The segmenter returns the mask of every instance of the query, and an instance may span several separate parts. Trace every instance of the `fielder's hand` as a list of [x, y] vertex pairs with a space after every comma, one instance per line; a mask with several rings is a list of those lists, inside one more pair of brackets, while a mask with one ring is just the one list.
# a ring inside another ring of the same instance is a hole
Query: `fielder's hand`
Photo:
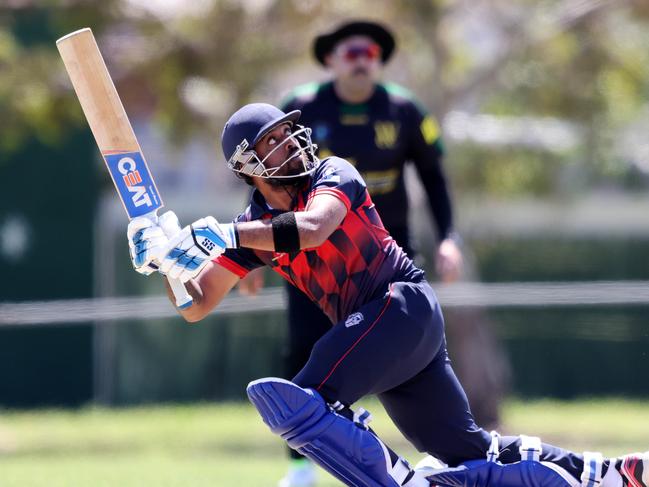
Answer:
[[457, 243], [452, 238], [447, 238], [441, 242], [436, 255], [436, 270], [441, 280], [448, 283], [457, 281], [461, 274], [463, 266], [463, 259], [461, 251]]
[[130, 221], [127, 230], [127, 236], [129, 244], [129, 248], [132, 264], [136, 271], [144, 275], [148, 275], [157, 270], [160, 265], [160, 256], [164, 256], [164, 253], [168, 244], [168, 238], [180, 232], [180, 228], [177, 217], [174, 212], [169, 211], [159, 217], [157, 224], [147, 217], [137, 217]]
[[197, 276], [208, 263], [224, 252], [226, 248], [235, 248], [239, 245], [233, 223], [219, 224], [214, 217], [209, 216], [201, 219], [184, 228], [170, 240], [160, 267], [160, 272], [171, 278], [178, 279], [185, 282]]
[[241, 294], [247, 296], [256, 296], [264, 286], [264, 278], [265, 270], [262, 266], [262, 268], [252, 270], [243, 278], [239, 281], [238, 285], [238, 289]]

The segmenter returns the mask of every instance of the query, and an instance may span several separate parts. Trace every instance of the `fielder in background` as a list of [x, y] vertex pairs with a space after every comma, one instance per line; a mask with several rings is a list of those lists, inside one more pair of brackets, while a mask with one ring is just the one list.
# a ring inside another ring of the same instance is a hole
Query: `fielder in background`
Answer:
[[[434, 252], [437, 277], [445, 282], [455, 281], [461, 275], [463, 260], [457, 233], [453, 229], [452, 203], [442, 165], [444, 152], [438, 123], [405, 89], [395, 84], [380, 82], [383, 67], [391, 59], [396, 47], [394, 36], [386, 27], [372, 21], [354, 21], [338, 26], [332, 31], [316, 37], [312, 49], [316, 61], [330, 72], [331, 80], [323, 83], [312, 83], [295, 88], [282, 105], [282, 111], [301, 110], [301, 124], [312, 128], [312, 140], [318, 147], [318, 155], [321, 159], [335, 155], [352, 163], [361, 175], [388, 232], [411, 258], [416, 257], [408, 221], [408, 197], [404, 179], [405, 164], [413, 163], [428, 199], [439, 244]], [[481, 424], [496, 427], [499, 421], [498, 410], [505, 379], [500, 362], [502, 355], [487, 325], [474, 313], [467, 319], [466, 314], [455, 313], [449, 327], [451, 348], [470, 349], [472, 354], [454, 354], [461, 381], [471, 385], [468, 390], [472, 411]], [[287, 283], [288, 311], [288, 328], [285, 361], [285, 377], [291, 379], [303, 368], [316, 341], [331, 328], [331, 322], [310, 299], [293, 286]], [[279, 487], [310, 487], [315, 483], [313, 466], [294, 450], [290, 450], [291, 462], [287, 475], [280, 481]], [[263, 281], [261, 273], [254, 273], [239, 285], [243, 294], [255, 294]]]
[[[250, 270], [267, 265], [298, 288], [320, 307], [334, 325], [315, 344], [308, 362], [292, 381], [268, 377], [249, 383], [247, 394], [267, 425], [297, 450], [347, 485], [358, 487], [453, 487], [458, 486], [507, 487], [649, 486], [649, 453], [608, 459], [594, 452], [580, 455], [540, 442], [539, 438], [491, 435], [474, 423], [464, 391], [453, 373], [446, 350], [442, 312], [423, 271], [416, 267], [385, 229], [361, 176], [346, 160], [332, 156], [319, 161], [314, 152], [309, 129], [298, 125], [300, 111], [285, 113], [270, 105], [258, 103], [244, 106], [230, 117], [222, 133], [222, 148], [230, 169], [254, 187], [248, 208], [231, 223], [220, 224], [211, 216], [199, 219], [172, 236], [162, 252], [155, 251], [164, 235], [150, 219], [136, 218], [129, 223], [128, 237], [133, 244], [131, 257], [136, 270], [146, 274], [153, 265], [170, 278], [183, 281], [194, 300], [191, 306], [177, 311], [191, 323], [203, 319]], [[369, 428], [370, 413], [350, 407], [365, 395], [376, 394], [403, 435], [419, 450], [437, 458], [414, 470]]]

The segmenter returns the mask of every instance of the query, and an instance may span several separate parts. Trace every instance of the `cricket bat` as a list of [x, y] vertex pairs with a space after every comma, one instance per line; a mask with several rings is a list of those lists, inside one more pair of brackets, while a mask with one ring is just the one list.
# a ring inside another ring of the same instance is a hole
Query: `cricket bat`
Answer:
[[[162, 207], [163, 203], [124, 108], [108, 71], [93, 34], [90, 28], [83, 28], [58, 39], [56, 43], [84, 113], [123, 205], [130, 219], [143, 216], [157, 222], [157, 210]], [[186, 308], [192, 304], [192, 299], [181, 280], [169, 279], [178, 308]]]

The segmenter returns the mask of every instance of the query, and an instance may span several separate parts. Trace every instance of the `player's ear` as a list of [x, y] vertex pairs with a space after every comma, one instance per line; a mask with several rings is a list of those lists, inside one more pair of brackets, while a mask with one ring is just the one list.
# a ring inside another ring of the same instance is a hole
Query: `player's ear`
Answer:
[[333, 52], [331, 52], [324, 57], [325, 66], [330, 69], [332, 68], [333, 64], [334, 56]]

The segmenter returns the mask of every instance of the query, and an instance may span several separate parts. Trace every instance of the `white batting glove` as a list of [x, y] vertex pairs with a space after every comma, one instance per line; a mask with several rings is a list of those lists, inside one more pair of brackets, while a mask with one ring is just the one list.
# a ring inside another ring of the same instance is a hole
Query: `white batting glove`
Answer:
[[176, 235], [181, 231], [181, 227], [177, 215], [172, 211], [168, 211], [158, 217], [158, 224], [162, 229], [167, 239], [170, 239]]
[[239, 247], [235, 230], [233, 223], [219, 224], [214, 217], [209, 216], [201, 219], [184, 228], [170, 240], [160, 267], [160, 272], [171, 278], [178, 279], [185, 282], [197, 276], [208, 263], [223, 253], [226, 248], [234, 248]]
[[169, 211], [159, 217], [157, 224], [147, 217], [137, 217], [130, 221], [127, 230], [127, 236], [129, 244], [129, 250], [133, 266], [137, 272], [147, 276], [158, 269], [160, 265], [160, 261], [159, 257], [164, 255], [168, 243], [168, 239], [180, 232], [180, 226], [177, 217], [173, 211]]

